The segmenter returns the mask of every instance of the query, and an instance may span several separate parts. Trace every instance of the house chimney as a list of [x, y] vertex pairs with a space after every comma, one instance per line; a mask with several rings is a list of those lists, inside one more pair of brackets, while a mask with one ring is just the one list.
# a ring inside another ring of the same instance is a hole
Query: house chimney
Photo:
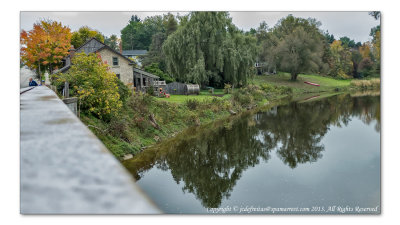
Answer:
[[73, 57], [75, 53], [75, 49], [73, 45], [70, 46], [72, 47], [68, 50], [69, 52], [69, 54], [71, 58]]
[[121, 55], [123, 51], [122, 50], [122, 40], [120, 40], [119, 44], [119, 48]]

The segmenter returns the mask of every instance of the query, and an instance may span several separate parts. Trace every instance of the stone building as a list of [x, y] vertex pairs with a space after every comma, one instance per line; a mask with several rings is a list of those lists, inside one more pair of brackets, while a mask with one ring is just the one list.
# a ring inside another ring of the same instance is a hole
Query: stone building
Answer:
[[101, 57], [104, 63], [108, 64], [110, 66], [110, 70], [116, 74], [116, 75], [122, 82], [131, 87], [135, 87], [139, 88], [143, 90], [147, 87], [152, 86], [151, 82], [160, 80], [158, 76], [134, 68], [134, 62], [120, 52], [116, 51], [98, 40], [96, 38], [92, 38], [86, 42], [81, 46], [79, 48], [70, 50], [70, 55], [64, 59], [64, 67], [54, 72], [57, 73], [59, 72], [66, 73], [71, 66], [71, 59], [75, 53], [81, 53], [83, 52], [87, 54], [92, 53], [98, 53]]

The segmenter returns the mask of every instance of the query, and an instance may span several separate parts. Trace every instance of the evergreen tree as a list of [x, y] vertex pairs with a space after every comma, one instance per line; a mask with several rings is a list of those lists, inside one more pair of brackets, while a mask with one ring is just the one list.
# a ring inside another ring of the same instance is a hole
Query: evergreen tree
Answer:
[[141, 50], [143, 49], [148, 50], [151, 43], [152, 37], [155, 34], [159, 32], [164, 32], [164, 29], [162, 16], [156, 16], [144, 18], [146, 19], [142, 21], [135, 15], [133, 15], [127, 26], [124, 27], [121, 31], [122, 48], [125, 50], [132, 50], [136, 49]]

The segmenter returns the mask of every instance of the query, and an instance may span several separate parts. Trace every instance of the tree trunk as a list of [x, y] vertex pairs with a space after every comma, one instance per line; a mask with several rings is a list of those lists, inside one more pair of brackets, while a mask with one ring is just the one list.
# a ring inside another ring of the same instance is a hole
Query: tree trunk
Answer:
[[298, 74], [296, 72], [292, 72], [291, 75], [291, 79], [292, 81], [296, 81]]

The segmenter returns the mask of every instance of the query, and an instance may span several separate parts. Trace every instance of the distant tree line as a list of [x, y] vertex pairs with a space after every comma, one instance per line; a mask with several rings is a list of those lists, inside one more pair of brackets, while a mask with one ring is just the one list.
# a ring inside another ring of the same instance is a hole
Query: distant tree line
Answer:
[[[311, 18], [307, 19], [299, 18], [290, 15], [278, 21], [278, 22], [272, 29], [263, 21], [257, 29], [251, 29], [248, 34], [257, 37], [257, 45], [259, 49], [258, 60], [265, 63], [264, 66], [266, 71], [278, 70], [290, 73], [292, 80], [296, 80], [298, 73], [315, 73], [324, 74], [343, 79], [353, 76], [355, 78], [368, 76], [380, 73], [380, 25], [371, 29], [372, 42], [356, 42], [348, 37], [342, 37], [338, 40], [331, 34], [327, 31], [321, 31], [319, 28], [321, 23]], [[369, 14], [378, 19], [380, 18], [380, 12], [372, 12]]]
[[[320, 30], [321, 23], [313, 18], [305, 19], [295, 17], [291, 15], [281, 19], [275, 26], [270, 28], [265, 22], [261, 22], [259, 28], [244, 32], [237, 28], [227, 12], [192, 12], [184, 16], [168, 14], [146, 17], [143, 21], [136, 15], [132, 16], [125, 27], [121, 31], [121, 40], [114, 34], [106, 38], [101, 32], [84, 25], [72, 33], [68, 27], [54, 21], [43, 21], [35, 24], [33, 30], [21, 32], [21, 62], [39, 72], [50, 71], [62, 66], [62, 59], [66, 56], [71, 45], [77, 48], [93, 37], [106, 44], [119, 52], [121, 46], [123, 50], [140, 49], [148, 50], [148, 54], [141, 58], [143, 69], [156, 74], [168, 82], [176, 80], [182, 82], [190, 82], [217, 87], [222, 87], [226, 84], [237, 86], [247, 85], [248, 79], [255, 73], [254, 62], [263, 62], [264, 71], [281, 71], [291, 73], [291, 80], [296, 80], [299, 73], [317, 73], [345, 79], [351, 76], [355, 78], [380, 74], [380, 52], [381, 34], [380, 25], [372, 28], [370, 34], [372, 40], [364, 43], [356, 42], [348, 37], [342, 37], [337, 39], [327, 31]], [[374, 19], [380, 19], [380, 12], [369, 12]]]

